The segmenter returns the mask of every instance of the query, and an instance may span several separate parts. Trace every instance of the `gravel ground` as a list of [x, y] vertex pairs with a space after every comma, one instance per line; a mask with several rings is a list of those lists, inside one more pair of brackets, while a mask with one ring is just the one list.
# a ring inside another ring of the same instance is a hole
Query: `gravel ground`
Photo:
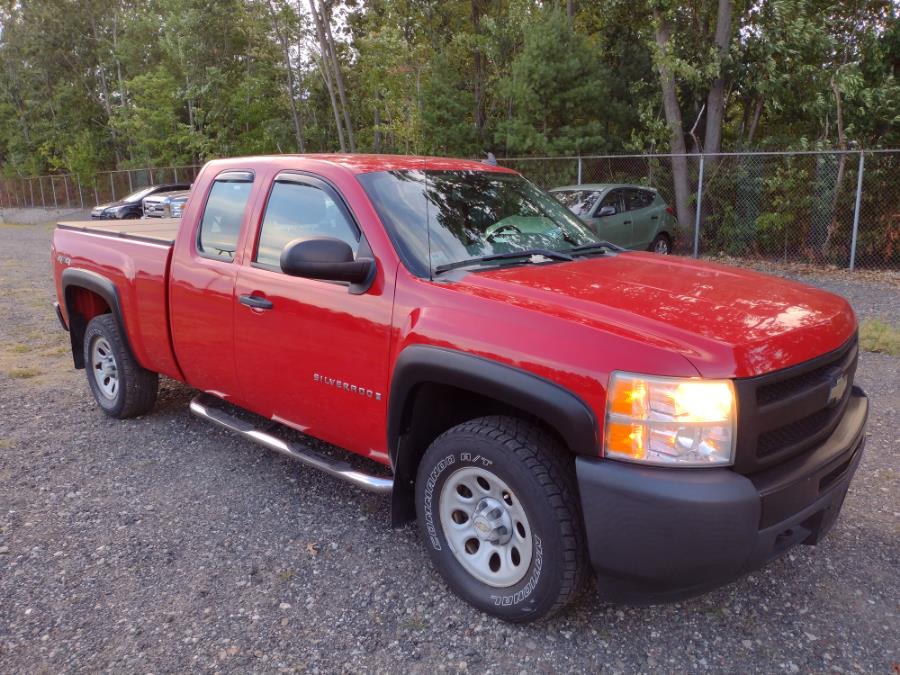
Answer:
[[[539, 626], [509, 626], [470, 609], [449, 593], [429, 564], [415, 527], [389, 530], [389, 500], [358, 491], [213, 428], [188, 414], [189, 388], [166, 380], [155, 414], [123, 423], [107, 419], [92, 403], [83, 373], [72, 370], [66, 339], [52, 314], [48, 256], [49, 226], [0, 226], [0, 613], [0, 672], [116, 671], [121, 672], [210, 671], [559, 672], [715, 671], [720, 672], [896, 672], [900, 639], [900, 501], [898, 497], [900, 358], [868, 353], [861, 357], [858, 379], [872, 398], [868, 447], [837, 527], [817, 549], [804, 548], [727, 587], [686, 602], [649, 608], [612, 607], [590, 595], [567, 613]], [[859, 309], [898, 320], [897, 289], [864, 282], [824, 286], [846, 294]]]

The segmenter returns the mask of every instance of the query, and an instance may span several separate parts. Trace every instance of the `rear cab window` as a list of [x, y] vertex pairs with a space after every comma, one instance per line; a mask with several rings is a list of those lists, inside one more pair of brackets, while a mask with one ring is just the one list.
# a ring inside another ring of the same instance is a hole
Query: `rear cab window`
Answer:
[[221, 174], [215, 178], [206, 203], [197, 236], [197, 248], [200, 255], [207, 258], [229, 262], [233, 261], [245, 211], [253, 186], [253, 174], [248, 171], [229, 171]]
[[311, 177], [283, 173], [276, 178], [269, 196], [261, 226], [253, 262], [259, 266], [281, 272], [280, 257], [285, 246], [293, 240], [317, 237], [328, 237], [340, 239], [346, 242], [356, 255], [359, 246], [360, 232], [340, 199], [327, 184]]

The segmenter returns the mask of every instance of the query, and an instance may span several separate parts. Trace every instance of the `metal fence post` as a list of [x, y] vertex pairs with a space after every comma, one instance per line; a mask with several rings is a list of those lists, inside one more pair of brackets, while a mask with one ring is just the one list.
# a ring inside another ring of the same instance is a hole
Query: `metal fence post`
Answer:
[[112, 195], [112, 201], [116, 201], [115, 184], [114, 186], [113, 172], [109, 172], [109, 178]]
[[128, 169], [127, 173], [129, 185], [129, 193], [131, 193], [134, 191], [133, 187], [131, 171], [129, 170]]
[[79, 196], [80, 207], [83, 211], [84, 208], [84, 200], [82, 188], [80, 181], [80, 177], [76, 176], [77, 187]]
[[33, 183], [33, 179], [29, 179], [28, 181], [30, 197], [31, 205], [32, 209], [33, 208], [35, 207], [34, 198]]
[[39, 183], [39, 188], [41, 199], [42, 204], [42, 208], [46, 208], [45, 194], [44, 191], [43, 186], [42, 177], [38, 177]]
[[577, 184], [580, 185], [582, 184], [582, 175], [583, 165], [581, 156], [579, 154], [577, 165]]
[[704, 159], [705, 155], [701, 154], [700, 159], [697, 196], [695, 211], [695, 225], [694, 236], [693, 257], [698, 259], [699, 255], [700, 226], [703, 192], [704, 168]]
[[858, 176], [852, 233], [849, 267], [850, 272], [854, 270], [856, 253], [858, 231], [861, 201], [862, 186], [863, 182], [864, 162], [864, 153], [860, 151], [859, 156]]

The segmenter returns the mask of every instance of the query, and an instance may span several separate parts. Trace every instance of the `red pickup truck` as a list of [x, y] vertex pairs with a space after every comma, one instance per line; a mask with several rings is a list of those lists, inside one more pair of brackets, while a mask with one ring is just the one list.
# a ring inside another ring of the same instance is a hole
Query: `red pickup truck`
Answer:
[[[861, 457], [869, 402], [853, 381], [857, 360], [857, 323], [847, 301], [817, 289], [735, 268], [621, 249], [600, 239], [549, 196], [511, 170], [468, 161], [402, 156], [316, 155], [213, 160], [201, 170], [181, 220], [59, 223], [52, 244], [59, 320], [70, 333], [75, 368], [86, 368], [89, 385], [102, 411], [119, 419], [150, 412], [161, 374], [201, 390], [190, 406], [195, 414], [365, 489], [391, 494], [395, 525], [417, 517], [431, 559], [452, 590], [474, 606], [511, 621], [527, 621], [550, 615], [578, 596], [593, 569], [601, 593], [618, 602], [655, 602], [698, 593], [761, 566], [796, 544], [815, 544], [834, 523]], [[384, 465], [365, 470], [284, 438], [288, 427]]]

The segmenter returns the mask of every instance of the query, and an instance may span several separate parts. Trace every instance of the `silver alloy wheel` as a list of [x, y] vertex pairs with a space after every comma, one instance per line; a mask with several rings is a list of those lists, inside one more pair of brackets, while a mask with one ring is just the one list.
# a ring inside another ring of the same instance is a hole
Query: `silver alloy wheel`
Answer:
[[657, 241], [654, 248], [654, 252], [661, 254], [668, 254], [669, 250], [669, 245], [668, 240], [661, 236]]
[[439, 510], [443, 533], [454, 556], [468, 573], [489, 586], [501, 588], [515, 585], [525, 576], [531, 563], [533, 551], [532, 534], [526, 512], [516, 496], [504, 481], [488, 470], [477, 467], [463, 467], [450, 474], [440, 493]]
[[118, 392], [119, 383], [117, 366], [110, 343], [103, 337], [97, 335], [91, 346], [91, 366], [94, 378], [102, 395], [107, 399], [114, 400]]

